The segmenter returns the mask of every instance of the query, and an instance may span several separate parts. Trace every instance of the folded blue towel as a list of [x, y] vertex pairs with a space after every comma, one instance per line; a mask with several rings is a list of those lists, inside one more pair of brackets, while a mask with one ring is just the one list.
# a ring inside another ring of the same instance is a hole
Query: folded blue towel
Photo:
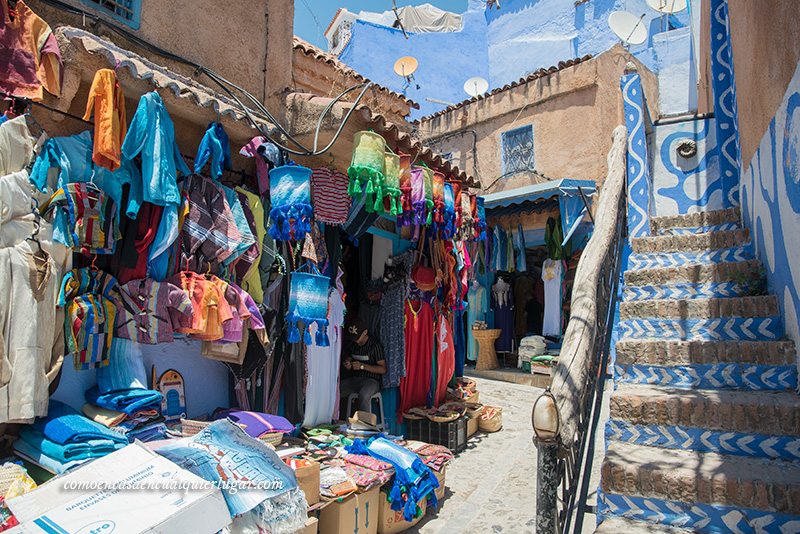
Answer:
[[166, 438], [167, 434], [167, 427], [163, 422], [159, 422], [140, 427], [130, 431], [125, 434], [131, 444], [135, 440], [139, 440], [145, 442]]
[[20, 428], [20, 438], [47, 456], [62, 462], [105, 456], [118, 449], [123, 448], [126, 444], [108, 439], [92, 439], [85, 442], [59, 444], [49, 440], [42, 433], [28, 426]]
[[37, 418], [32, 425], [34, 429], [41, 433], [49, 440], [58, 444], [80, 443], [95, 439], [105, 439], [120, 443], [126, 444], [127, 440], [103, 425], [89, 419], [69, 406], [58, 401], [51, 400], [49, 404], [48, 416]]
[[88, 403], [105, 408], [125, 413], [131, 415], [141, 411], [155, 409], [160, 409], [163, 396], [158, 391], [146, 389], [132, 389], [113, 391], [101, 395], [98, 386], [94, 386], [85, 392], [85, 398]]
[[25, 441], [21, 439], [14, 442], [13, 447], [20, 457], [28, 459], [41, 466], [50, 472], [57, 474], [61, 474], [72, 468], [80, 465], [91, 460], [89, 459], [74, 460], [67, 462], [60, 462], [60, 461], [45, 455], [40, 451]]

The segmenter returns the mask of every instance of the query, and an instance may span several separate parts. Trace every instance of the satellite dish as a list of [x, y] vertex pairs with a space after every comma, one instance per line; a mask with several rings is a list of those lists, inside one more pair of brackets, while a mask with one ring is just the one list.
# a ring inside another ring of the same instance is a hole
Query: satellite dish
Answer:
[[479, 76], [470, 78], [466, 81], [463, 87], [466, 93], [473, 97], [476, 97], [483, 94], [487, 91], [489, 86], [488, 81], [483, 78]]
[[684, 11], [688, 6], [687, 0], [647, 0], [648, 6], [657, 11], [664, 14], [672, 14]]
[[413, 74], [417, 68], [418, 64], [417, 60], [414, 57], [408, 56], [398, 59], [394, 65], [394, 72], [398, 75], [403, 77], [407, 77]]
[[[644, 43], [647, 39], [647, 31], [642, 22], [644, 14], [638, 18], [634, 15], [625, 11], [618, 11], [610, 14], [609, 19], [609, 25], [613, 31], [622, 42], [628, 45], [639, 45]], [[659, 2], [664, 0], [655, 0]]]

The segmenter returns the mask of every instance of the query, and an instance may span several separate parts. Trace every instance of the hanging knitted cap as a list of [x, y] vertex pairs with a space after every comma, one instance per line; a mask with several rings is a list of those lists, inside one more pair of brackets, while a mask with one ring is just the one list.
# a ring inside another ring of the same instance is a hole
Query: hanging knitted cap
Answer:
[[487, 223], [484, 204], [484, 197], [480, 196], [476, 196], [476, 201], [478, 217], [478, 240], [487, 240]]
[[455, 209], [453, 184], [447, 181], [444, 185], [444, 226], [443, 231], [444, 239], [452, 239], [456, 230], [455, 219], [456, 221], [456, 213]]
[[400, 162], [400, 157], [387, 150], [384, 157], [384, 174], [382, 194], [383, 206], [385, 211], [395, 216], [401, 214], [400, 198], [401, 192], [399, 186]]
[[297, 240], [304, 238], [306, 232], [310, 231], [310, 221], [313, 215], [313, 210], [311, 204], [311, 188], [310, 184], [311, 170], [294, 164], [274, 168], [269, 172], [271, 205], [270, 217], [273, 223], [269, 230], [269, 234], [276, 240], [288, 241], [292, 239]]
[[470, 196], [468, 192], [462, 190], [461, 199], [461, 208], [462, 218], [461, 222], [458, 226], [459, 230], [459, 239], [463, 241], [471, 240], [473, 238], [474, 228], [474, 219], [472, 215], [470, 200]]
[[411, 156], [406, 154], [400, 153], [399, 168], [399, 188], [401, 192], [400, 201], [401, 199], [401, 207], [403, 212], [410, 212], [413, 208], [411, 197], [412, 193], [411, 178]]
[[433, 200], [434, 204], [433, 213], [433, 223], [436, 231], [442, 231], [442, 226], [444, 222], [444, 188], [445, 178], [443, 174], [439, 172], [434, 172], [433, 177]]
[[296, 343], [300, 341], [301, 335], [298, 323], [303, 322], [304, 333], [302, 337], [306, 345], [312, 345], [310, 329], [311, 324], [317, 322], [316, 346], [329, 346], [330, 342], [327, 334], [329, 303], [328, 299], [329, 277], [321, 275], [315, 266], [311, 263], [306, 263], [312, 267], [313, 272], [306, 272], [294, 271], [291, 275], [291, 285], [289, 301], [289, 307], [286, 317], [289, 324], [289, 332], [287, 340], [291, 343]]
[[360, 198], [360, 194], [374, 194], [380, 198], [383, 179], [384, 167], [385, 140], [379, 135], [373, 132], [365, 131], [355, 133], [351, 165], [348, 169], [348, 174], [350, 178], [349, 195]]
[[434, 206], [433, 197], [433, 170], [423, 166], [422, 170], [423, 174], [425, 198], [426, 203], [427, 215], [426, 223], [424, 224], [431, 225], [433, 218], [433, 210]]

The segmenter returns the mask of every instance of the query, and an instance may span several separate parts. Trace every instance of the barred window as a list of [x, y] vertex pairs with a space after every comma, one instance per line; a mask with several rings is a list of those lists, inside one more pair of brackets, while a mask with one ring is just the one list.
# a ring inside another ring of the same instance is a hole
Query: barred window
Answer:
[[503, 175], [510, 174], [517, 172], [530, 171], [534, 171], [534, 148], [533, 129], [532, 124], [501, 133], [501, 140], [502, 162], [501, 171]]
[[83, 0], [83, 2], [100, 8], [112, 14], [114, 19], [125, 23], [135, 29], [139, 28], [139, 17], [141, 4], [141, 0]]

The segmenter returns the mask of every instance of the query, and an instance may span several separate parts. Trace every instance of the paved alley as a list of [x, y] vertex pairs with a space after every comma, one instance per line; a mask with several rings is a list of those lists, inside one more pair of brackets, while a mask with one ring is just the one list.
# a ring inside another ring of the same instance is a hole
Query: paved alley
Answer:
[[470, 439], [466, 448], [447, 469], [445, 498], [437, 510], [430, 509], [420, 523], [405, 532], [425, 534], [454, 533], [512, 532], [516, 534], [533, 533], [535, 529], [536, 450], [531, 438], [533, 434], [530, 420], [531, 408], [535, 399], [543, 390], [538, 388], [480, 378], [476, 378], [482, 404], [503, 407], [503, 430], [490, 434], [479, 432]]

